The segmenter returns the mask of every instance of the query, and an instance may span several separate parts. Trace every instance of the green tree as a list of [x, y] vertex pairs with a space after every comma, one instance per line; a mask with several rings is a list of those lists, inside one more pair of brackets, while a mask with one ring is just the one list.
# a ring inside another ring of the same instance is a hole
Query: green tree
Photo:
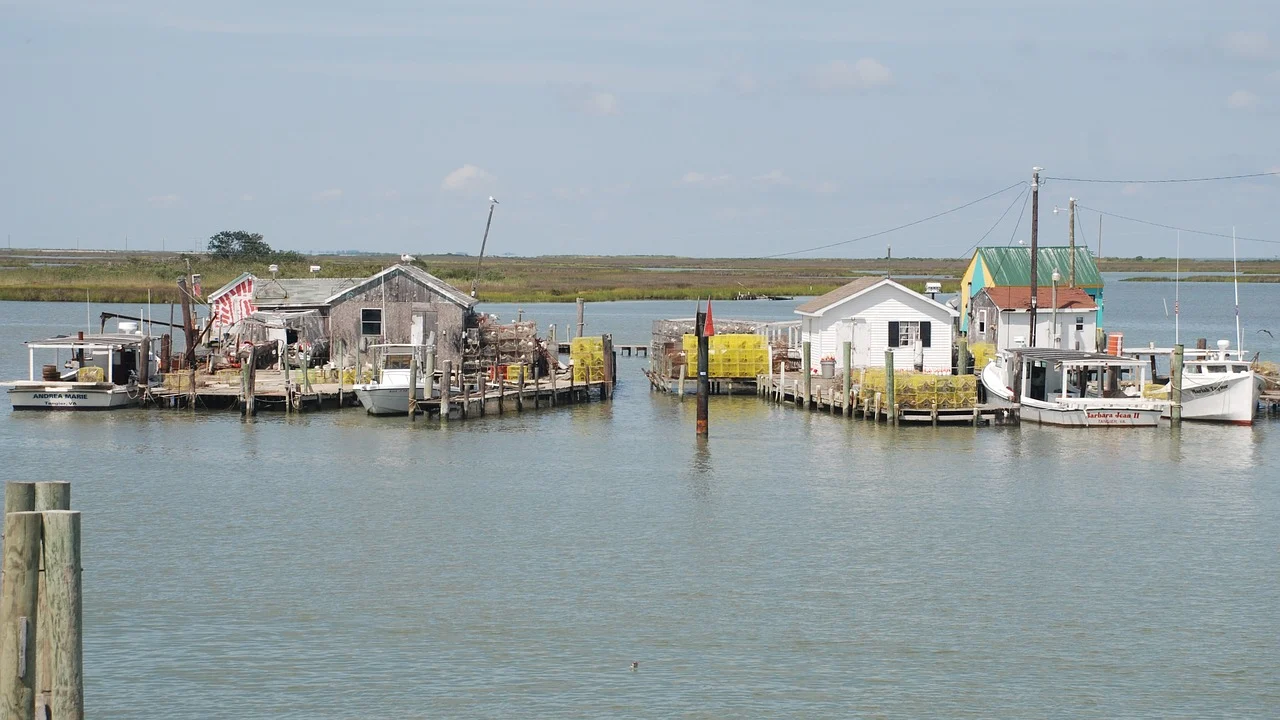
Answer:
[[210, 254], [222, 258], [242, 257], [257, 258], [270, 256], [273, 252], [271, 248], [264, 240], [261, 234], [244, 231], [222, 231], [211, 237], [207, 246]]

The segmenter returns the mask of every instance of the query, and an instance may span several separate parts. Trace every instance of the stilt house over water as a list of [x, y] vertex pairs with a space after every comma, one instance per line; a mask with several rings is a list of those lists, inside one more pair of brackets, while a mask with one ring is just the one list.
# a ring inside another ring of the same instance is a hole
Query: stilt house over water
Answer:
[[475, 299], [416, 266], [396, 264], [368, 278], [260, 278], [247, 272], [208, 296], [213, 322], [228, 327], [258, 311], [271, 311], [280, 313], [319, 311], [322, 331], [328, 340], [333, 348], [341, 347], [350, 360], [361, 343], [422, 343], [435, 333], [437, 360], [461, 362], [469, 328], [476, 329]]
[[837, 365], [842, 364], [842, 343], [852, 342], [852, 367], [884, 367], [885, 351], [892, 347], [895, 368], [906, 369], [915, 368], [934, 373], [950, 373], [952, 368], [953, 324], [958, 312], [888, 278], [864, 277], [800, 305], [795, 311], [801, 318], [801, 342], [810, 341], [811, 367], [817, 368], [823, 357], [835, 358]]
[[[1030, 287], [1031, 249], [1024, 246], [1007, 247], [983, 247], [976, 250], [961, 280], [959, 296], [961, 323], [960, 331], [968, 333], [971, 316], [969, 304], [982, 288], [999, 287]], [[1094, 256], [1086, 246], [1078, 245], [1073, 249], [1066, 246], [1043, 246], [1038, 248], [1037, 269], [1038, 288], [1051, 288], [1054, 271], [1058, 272], [1061, 279], [1058, 283], [1058, 288], [1073, 287], [1083, 290], [1097, 305], [1096, 323], [1100, 328], [1103, 324], [1103, 281]]]

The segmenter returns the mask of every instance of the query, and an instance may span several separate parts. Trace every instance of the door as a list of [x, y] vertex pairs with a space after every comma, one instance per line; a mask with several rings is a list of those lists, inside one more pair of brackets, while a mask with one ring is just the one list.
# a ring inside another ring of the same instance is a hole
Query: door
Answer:
[[437, 324], [437, 312], [415, 308], [412, 313], [411, 332], [410, 342], [415, 345], [422, 345], [435, 333]]
[[852, 323], [853, 363], [854, 367], [868, 367], [870, 363], [870, 337], [869, 326], [866, 320], [861, 318], [853, 318]]

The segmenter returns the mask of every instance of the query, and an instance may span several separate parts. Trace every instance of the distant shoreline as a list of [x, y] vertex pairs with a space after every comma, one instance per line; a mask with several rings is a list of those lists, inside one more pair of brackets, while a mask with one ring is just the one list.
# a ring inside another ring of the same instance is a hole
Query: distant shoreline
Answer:
[[[571, 302], [579, 296], [588, 301], [730, 299], [745, 296], [802, 296], [822, 294], [859, 276], [891, 274], [915, 290], [923, 290], [926, 281], [942, 282], [943, 292], [956, 292], [969, 258], [798, 258], [776, 259], [738, 258], [694, 258], [671, 256], [499, 256], [484, 258], [479, 281], [479, 298], [489, 302]], [[129, 303], [177, 301], [176, 280], [188, 271], [200, 273], [206, 295], [247, 270], [266, 278], [271, 258], [218, 259], [205, 253], [16, 249], [0, 251], [0, 300], [96, 302]], [[320, 265], [320, 277], [366, 277], [402, 260], [398, 254], [373, 255], [315, 255], [278, 261], [278, 277], [308, 277], [311, 265]], [[476, 256], [452, 255], [418, 255], [413, 263], [468, 293], [479, 263]], [[1133, 282], [1171, 282], [1178, 262], [1171, 258], [1102, 258], [1098, 269], [1108, 273], [1170, 273], [1167, 277], [1121, 278]], [[1231, 272], [1231, 259], [1183, 259], [1179, 262], [1184, 282], [1227, 282], [1230, 276], [1204, 274]], [[1240, 260], [1241, 282], [1280, 282], [1280, 259]]]

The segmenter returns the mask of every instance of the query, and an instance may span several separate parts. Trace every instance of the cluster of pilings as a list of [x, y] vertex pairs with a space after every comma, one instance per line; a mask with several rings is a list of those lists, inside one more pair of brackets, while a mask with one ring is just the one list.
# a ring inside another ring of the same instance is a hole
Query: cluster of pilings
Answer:
[[15, 720], [83, 720], [82, 626], [80, 512], [70, 510], [70, 484], [66, 482], [7, 482], [4, 500], [3, 574], [0, 578], [0, 717]]

